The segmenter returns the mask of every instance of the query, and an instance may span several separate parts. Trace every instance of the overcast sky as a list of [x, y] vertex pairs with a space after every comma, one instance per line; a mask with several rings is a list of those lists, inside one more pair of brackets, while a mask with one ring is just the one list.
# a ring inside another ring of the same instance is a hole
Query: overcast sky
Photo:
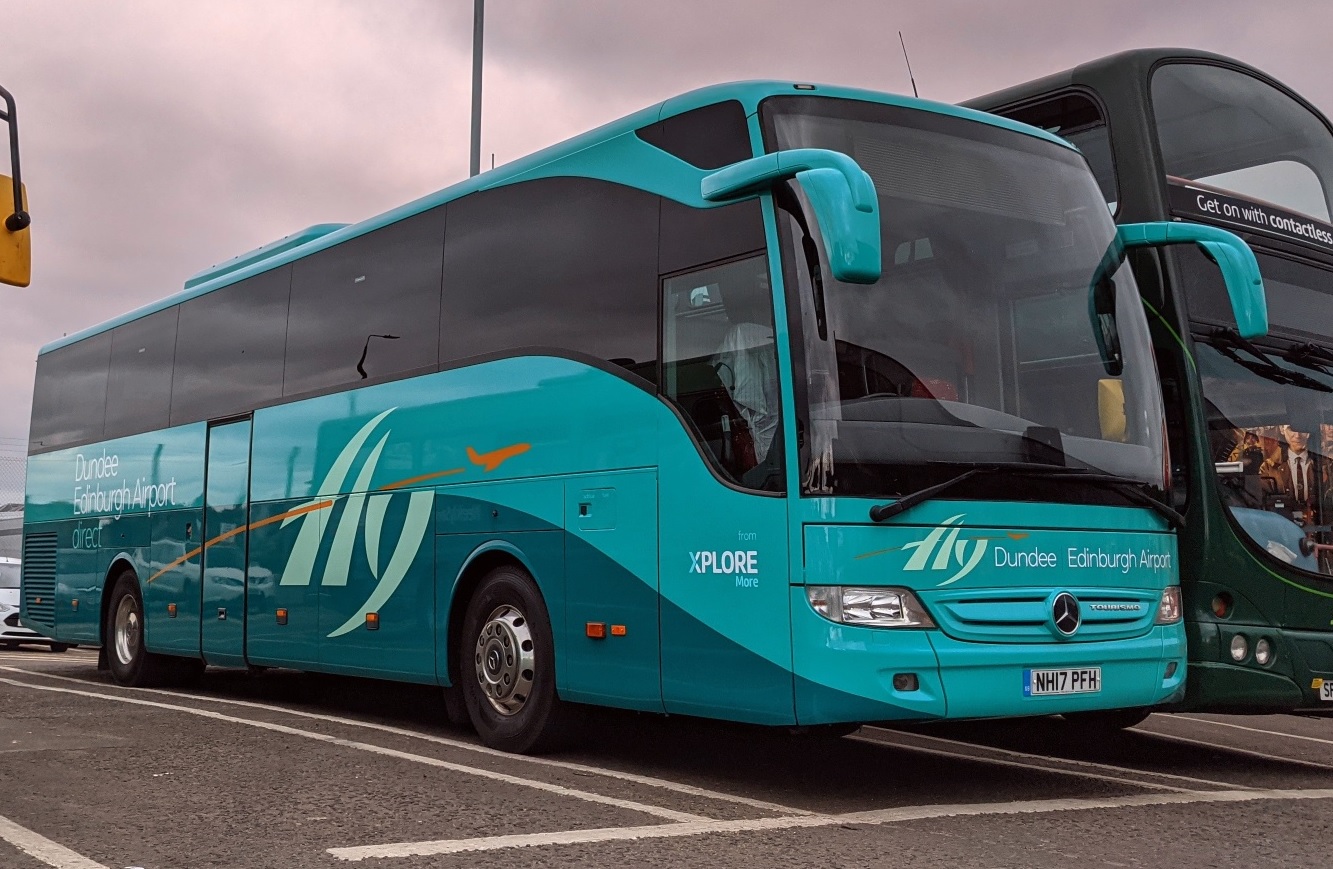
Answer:
[[[33, 235], [33, 285], [0, 289], [0, 450], [27, 436], [36, 353], [40, 345], [176, 291], [189, 274], [315, 223], [358, 221], [467, 177], [473, 0], [6, 0], [0, 10], [0, 81], [17, 99]], [[947, 101], [962, 100], [1126, 48], [1170, 45], [1203, 48], [1243, 59], [1284, 81], [1327, 113], [1333, 113], [1333, 3], [1328, 0], [1000, 0], [770, 0], [489, 0], [486, 21], [483, 164], [502, 163], [691, 88], [720, 81], [771, 78], [827, 82], [911, 93], [896, 32], [904, 31], [921, 95]]]

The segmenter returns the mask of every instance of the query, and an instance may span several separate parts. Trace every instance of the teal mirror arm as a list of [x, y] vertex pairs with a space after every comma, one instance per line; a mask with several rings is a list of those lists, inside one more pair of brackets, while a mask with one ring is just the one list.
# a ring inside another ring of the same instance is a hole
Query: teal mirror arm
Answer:
[[1216, 227], [1186, 222], [1155, 222], [1118, 226], [1118, 239], [1125, 248], [1159, 246], [1168, 244], [1193, 243], [1200, 247], [1218, 266], [1223, 276], [1237, 324], [1237, 331], [1244, 338], [1262, 337], [1268, 330], [1268, 318], [1265, 292], [1257, 260], [1248, 245], [1233, 233]]

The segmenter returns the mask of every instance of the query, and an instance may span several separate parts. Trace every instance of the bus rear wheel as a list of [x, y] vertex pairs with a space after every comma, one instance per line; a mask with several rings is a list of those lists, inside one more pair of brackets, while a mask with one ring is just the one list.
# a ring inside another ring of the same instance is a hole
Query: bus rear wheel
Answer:
[[556, 694], [553, 637], [547, 612], [535, 583], [527, 572], [515, 566], [501, 566], [486, 574], [469, 603], [458, 648], [463, 696], [469, 717], [482, 742], [493, 748], [514, 753], [539, 753], [557, 748], [569, 738], [576, 712]]
[[137, 577], [133, 570], [127, 569], [119, 574], [112, 586], [111, 600], [104, 629], [104, 647], [107, 651], [107, 661], [113, 677], [118, 684], [134, 687], [149, 687], [173, 681], [193, 670], [202, 670], [202, 662], [175, 658], [149, 652], [144, 645], [144, 607]]

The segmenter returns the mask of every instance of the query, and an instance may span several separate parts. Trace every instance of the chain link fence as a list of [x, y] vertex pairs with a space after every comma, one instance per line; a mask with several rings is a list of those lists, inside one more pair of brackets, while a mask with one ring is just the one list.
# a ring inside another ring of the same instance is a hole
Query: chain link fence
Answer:
[[0, 557], [18, 557], [21, 551], [21, 515], [24, 491], [26, 460], [26, 444], [16, 439], [0, 438]]
[[22, 505], [25, 479], [26, 455], [25, 445], [14, 439], [0, 438], [0, 514], [21, 508], [10, 505]]

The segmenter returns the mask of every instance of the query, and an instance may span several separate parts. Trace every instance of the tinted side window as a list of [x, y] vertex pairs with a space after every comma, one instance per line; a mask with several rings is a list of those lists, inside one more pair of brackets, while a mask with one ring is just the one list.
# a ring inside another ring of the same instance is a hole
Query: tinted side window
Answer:
[[438, 361], [440, 287], [445, 209], [437, 208], [350, 240], [294, 263], [283, 392], [287, 396], [434, 369]]
[[1047, 130], [1068, 140], [1080, 149], [1087, 159], [1109, 208], [1114, 212], [1118, 203], [1117, 182], [1108, 127], [1099, 106], [1088, 96], [1072, 93], [1003, 113], [1006, 117]]
[[701, 169], [715, 169], [753, 157], [744, 110], [740, 102], [732, 100], [699, 108], [670, 117], [636, 131], [641, 139]]
[[664, 198], [661, 215], [660, 271], [665, 274], [763, 249], [765, 242], [761, 205], [757, 199], [718, 208], [692, 208]]
[[106, 399], [107, 403], [104, 438], [112, 438], [167, 427], [170, 420], [172, 369], [177, 337], [178, 307], [174, 306], [117, 327], [113, 331]]
[[284, 353], [292, 266], [283, 266], [183, 303], [180, 307], [176, 361], [172, 385], [171, 425], [241, 413], [281, 397]]
[[590, 179], [558, 178], [527, 182], [476, 193], [449, 205], [444, 264], [444, 286], [440, 349], [441, 362], [531, 347], [553, 347], [584, 353], [622, 365], [645, 379], [655, 381], [658, 198], [642, 191]]
[[103, 435], [108, 369], [111, 347], [111, 333], [107, 332], [90, 337], [40, 356], [37, 361], [36, 383], [30, 437], [30, 451], [37, 452], [97, 440]]

